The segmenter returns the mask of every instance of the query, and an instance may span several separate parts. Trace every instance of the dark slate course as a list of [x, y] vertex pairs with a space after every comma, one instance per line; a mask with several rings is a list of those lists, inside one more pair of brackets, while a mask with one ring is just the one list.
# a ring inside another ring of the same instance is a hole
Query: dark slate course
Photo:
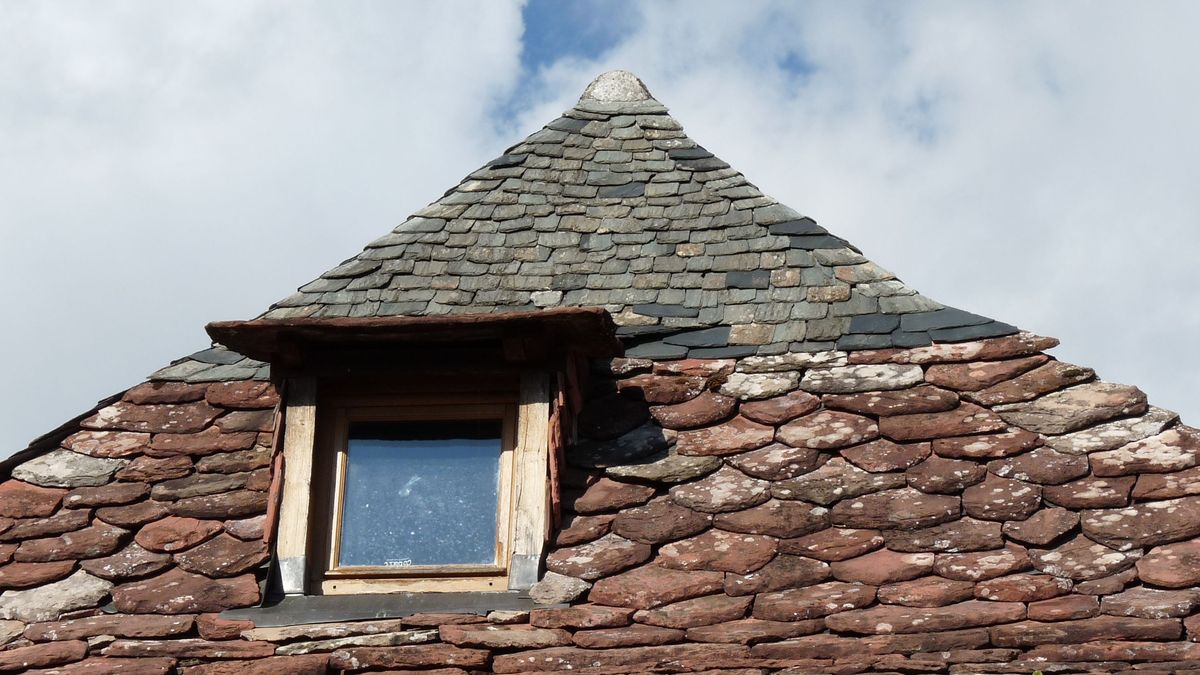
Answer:
[[[564, 306], [599, 306], [611, 312], [631, 355], [666, 359], [705, 355], [777, 354], [788, 351], [906, 347], [1010, 334], [1016, 328], [942, 305], [919, 294], [812, 219], [767, 196], [735, 169], [687, 136], [679, 124], [633, 75], [616, 71], [599, 77], [575, 106], [463, 179], [442, 197], [368, 245], [366, 249], [272, 306], [261, 318], [421, 316], [505, 312]], [[261, 364], [245, 362], [231, 354], [206, 354], [160, 371], [156, 378], [196, 380], [260, 376]], [[728, 343], [731, 330], [739, 326], [737, 344]]]

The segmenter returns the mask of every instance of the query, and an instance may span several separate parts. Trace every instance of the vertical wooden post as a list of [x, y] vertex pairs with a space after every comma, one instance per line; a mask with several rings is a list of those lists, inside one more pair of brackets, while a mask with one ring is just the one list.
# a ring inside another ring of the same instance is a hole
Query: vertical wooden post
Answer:
[[284, 441], [284, 480], [278, 532], [277, 556], [283, 590], [287, 594], [302, 594], [306, 592], [308, 572], [307, 565], [313, 457], [315, 443], [317, 386], [315, 377], [299, 377], [288, 381], [285, 392], [286, 402]]
[[549, 381], [546, 372], [533, 371], [522, 374], [520, 388], [515, 473], [518, 492], [514, 499], [515, 515], [512, 556], [509, 572], [509, 588], [515, 590], [527, 589], [537, 582], [543, 547], [548, 535], [548, 510], [549, 506], [548, 471]]

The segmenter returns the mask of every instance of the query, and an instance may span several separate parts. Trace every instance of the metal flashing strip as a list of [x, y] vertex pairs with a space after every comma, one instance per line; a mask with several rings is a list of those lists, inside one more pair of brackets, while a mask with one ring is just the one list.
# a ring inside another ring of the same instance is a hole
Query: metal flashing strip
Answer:
[[501, 592], [399, 593], [328, 596], [288, 596], [274, 605], [228, 610], [221, 613], [222, 618], [252, 620], [257, 627], [268, 627], [380, 619], [397, 618], [426, 613], [452, 613], [485, 615], [492, 611], [519, 611], [548, 607], [559, 607], [564, 605], [539, 605], [522, 592]]

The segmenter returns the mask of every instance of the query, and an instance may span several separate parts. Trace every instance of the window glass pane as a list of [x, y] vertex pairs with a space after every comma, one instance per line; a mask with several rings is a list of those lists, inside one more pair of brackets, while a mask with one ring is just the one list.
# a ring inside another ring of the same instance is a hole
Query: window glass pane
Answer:
[[339, 561], [341, 566], [391, 566], [465, 564], [490, 564], [495, 562], [501, 425], [496, 421], [361, 423], [351, 425], [349, 434]]

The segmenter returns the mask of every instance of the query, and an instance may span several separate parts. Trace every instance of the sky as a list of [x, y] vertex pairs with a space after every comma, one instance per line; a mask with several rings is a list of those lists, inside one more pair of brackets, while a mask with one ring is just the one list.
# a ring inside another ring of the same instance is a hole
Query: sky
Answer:
[[812, 217], [931, 298], [1063, 340], [1056, 357], [1093, 368], [1106, 380], [1139, 385], [1158, 404], [1200, 421], [1200, 87], [1196, 87], [1200, 2], [731, 2], [606, 0], [503, 2], [120, 1], [8, 0], [0, 5], [0, 281], [4, 330], [0, 330], [0, 457], [22, 449], [27, 442], [181, 356], [206, 346], [205, 322], [252, 317], [390, 229], [489, 159], [570, 107], [592, 77], [616, 67], [634, 71], [696, 139], [773, 197]]

